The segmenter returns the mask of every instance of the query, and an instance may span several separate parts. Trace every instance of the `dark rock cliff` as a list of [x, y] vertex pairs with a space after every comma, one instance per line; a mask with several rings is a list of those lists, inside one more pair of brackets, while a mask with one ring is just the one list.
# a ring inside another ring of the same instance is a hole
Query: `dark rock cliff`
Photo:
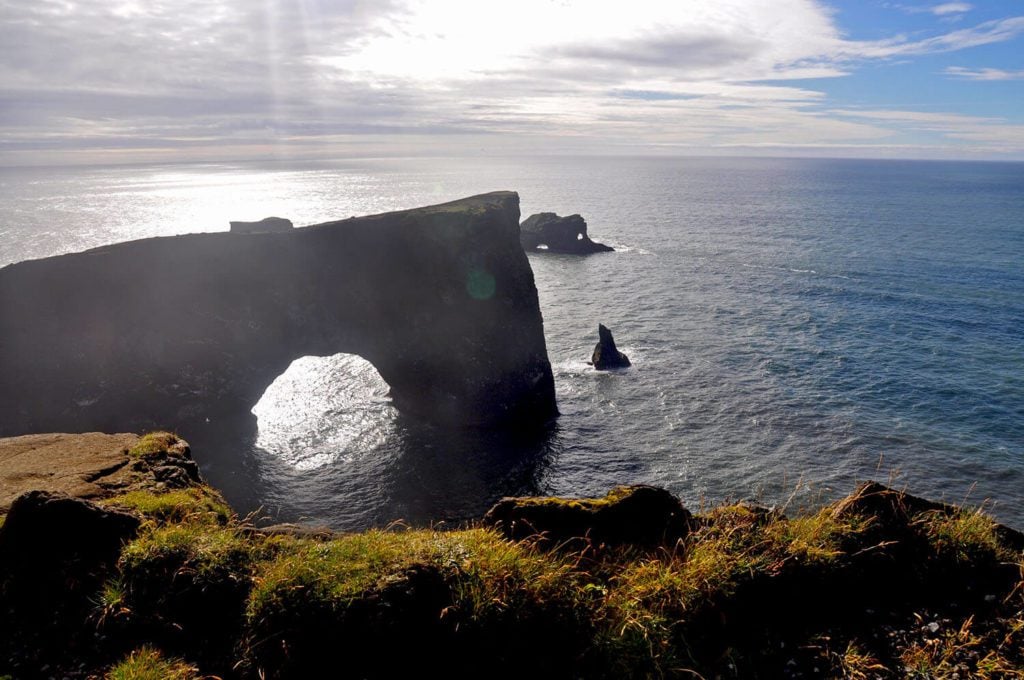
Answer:
[[327, 223], [281, 233], [213, 233], [146, 239], [0, 268], [0, 435], [53, 431], [139, 430], [155, 426], [186, 429], [252, 422], [250, 410], [268, 386], [294, 359], [307, 355], [358, 354], [372, 363], [391, 387], [395, 405], [404, 412], [435, 422], [472, 426], [545, 422], [558, 414], [533, 274], [519, 243], [519, 202], [514, 192], [496, 192], [441, 205]]

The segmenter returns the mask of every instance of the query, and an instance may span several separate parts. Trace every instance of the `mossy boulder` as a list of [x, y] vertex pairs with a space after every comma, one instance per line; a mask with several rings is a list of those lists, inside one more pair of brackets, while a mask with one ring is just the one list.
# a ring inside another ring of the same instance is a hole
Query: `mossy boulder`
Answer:
[[512, 497], [503, 499], [490, 509], [482, 520], [485, 525], [497, 528], [507, 536], [516, 540], [534, 537], [547, 544], [557, 544], [582, 539], [598, 544], [671, 545], [689, 534], [692, 516], [676, 497], [664, 489], [643, 485], [615, 487], [603, 498]]

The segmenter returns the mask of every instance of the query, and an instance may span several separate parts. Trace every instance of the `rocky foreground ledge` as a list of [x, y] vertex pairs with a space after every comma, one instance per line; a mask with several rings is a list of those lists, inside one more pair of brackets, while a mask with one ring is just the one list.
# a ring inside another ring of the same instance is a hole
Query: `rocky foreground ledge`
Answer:
[[[569, 678], [678, 677], [1015, 678], [1024, 673], [1024, 536], [973, 510], [935, 503], [874, 483], [865, 483], [846, 498], [810, 514], [789, 517], [779, 511], [740, 503], [693, 514], [664, 489], [622, 486], [601, 499], [505, 498], [476, 524], [451, 530], [408, 528], [343, 535], [284, 526], [262, 529], [233, 514], [218, 493], [200, 481], [184, 440], [164, 432], [146, 435], [46, 435], [0, 440], [0, 678], [75, 678], [538, 677]], [[59, 462], [47, 474], [46, 455]]]

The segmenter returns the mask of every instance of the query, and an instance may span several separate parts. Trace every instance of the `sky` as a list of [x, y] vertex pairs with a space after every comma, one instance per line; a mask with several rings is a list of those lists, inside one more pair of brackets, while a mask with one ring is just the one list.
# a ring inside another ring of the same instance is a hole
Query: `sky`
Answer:
[[1024, 0], [953, 2], [927, 0], [547, 0], [6, 0], [0, 4], [0, 165], [394, 156], [553, 154], [744, 155], [1024, 160]]

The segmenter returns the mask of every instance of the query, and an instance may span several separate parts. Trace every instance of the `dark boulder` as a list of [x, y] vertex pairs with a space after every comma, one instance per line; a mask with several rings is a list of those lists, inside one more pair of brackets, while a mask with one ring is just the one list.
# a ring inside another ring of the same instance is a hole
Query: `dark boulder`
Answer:
[[631, 363], [628, 357], [617, 349], [612, 335], [609, 329], [603, 325], [599, 324], [599, 340], [594, 349], [590, 363], [598, 370], [603, 370], [629, 367]]
[[550, 252], [578, 254], [587, 254], [614, 251], [611, 247], [592, 241], [587, 234], [587, 223], [578, 213], [563, 218], [554, 213], [538, 213], [527, 218], [520, 226], [520, 239], [524, 249], [528, 251], [546, 250]]
[[96, 624], [90, 619], [96, 612], [96, 601], [104, 581], [112, 571], [123, 543], [135, 536], [141, 522], [135, 516], [62, 494], [31, 490], [15, 499], [0, 530], [0, 668], [19, 678], [53, 677], [54, 673], [41, 673], [39, 669], [75, 666], [97, 654]]
[[253, 222], [239, 221], [230, 221], [230, 232], [235, 233], [262, 233], [287, 232], [293, 229], [293, 223], [288, 219], [276, 217], [267, 217], [261, 220]]
[[603, 498], [570, 499], [549, 497], [526, 497], [504, 498], [489, 510], [483, 519], [484, 525], [496, 527], [514, 541], [538, 535], [544, 543], [556, 545], [579, 538], [589, 539], [592, 543], [651, 545], [670, 544], [688, 535], [692, 519], [691, 513], [683, 507], [679, 500], [666, 490], [646, 485], [615, 487]]
[[[901, 490], [891, 488], [874, 481], [868, 481], [860, 484], [853, 494], [839, 502], [832, 512], [841, 519], [856, 514], [870, 519], [869, 534], [876, 536], [878, 541], [898, 541], [909, 543], [919, 536], [918, 526], [922, 518], [932, 515], [952, 517], [964, 511], [959, 506], [933, 501], [915, 496]], [[1024, 551], [1024, 533], [1000, 524], [995, 524], [992, 531], [1001, 543], [1016, 552]]]
[[134, 536], [141, 522], [133, 515], [59, 493], [31, 491], [17, 498], [11, 506], [4, 523], [0, 528], [0, 565], [15, 567], [19, 570], [49, 569], [56, 566], [66, 566], [73, 562], [92, 564], [115, 560], [123, 542]]

